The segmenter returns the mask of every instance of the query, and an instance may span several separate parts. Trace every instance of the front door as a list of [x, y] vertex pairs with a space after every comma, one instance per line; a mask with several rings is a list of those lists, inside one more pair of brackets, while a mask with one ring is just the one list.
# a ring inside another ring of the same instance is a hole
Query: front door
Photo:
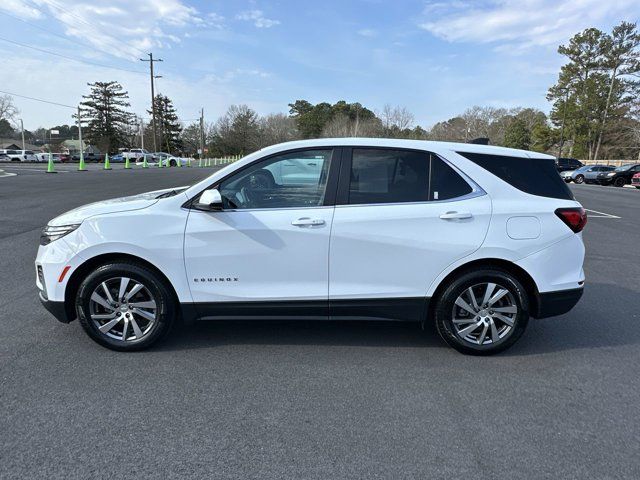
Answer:
[[338, 164], [337, 151], [328, 147], [294, 151], [269, 157], [254, 163], [232, 174], [216, 185], [222, 196], [224, 210], [219, 212], [191, 211], [186, 225], [184, 252], [186, 269], [194, 302], [198, 303], [202, 316], [235, 317], [326, 317], [328, 293], [328, 255], [335, 191]]
[[430, 285], [447, 266], [477, 250], [483, 242], [490, 222], [491, 202], [487, 195], [440, 158], [427, 152], [373, 148], [354, 148], [351, 155], [347, 155], [340, 176], [340, 187], [334, 216], [330, 249], [330, 313], [332, 317], [359, 316], [366, 318], [385, 318], [405, 320], [419, 320], [424, 318], [425, 295]]

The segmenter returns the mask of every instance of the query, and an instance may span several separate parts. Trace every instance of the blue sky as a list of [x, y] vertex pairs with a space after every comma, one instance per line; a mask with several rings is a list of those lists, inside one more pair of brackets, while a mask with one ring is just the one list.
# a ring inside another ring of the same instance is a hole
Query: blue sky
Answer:
[[[594, 26], [607, 30], [622, 20], [637, 21], [640, 14], [640, 0], [576, 0], [386, 1], [378, 0], [274, 1], [134, 0], [1, 0], [0, 5], [0, 54], [4, 59], [0, 90], [76, 106], [88, 88], [85, 83], [97, 80], [119, 80], [130, 93], [133, 112], [143, 115], [150, 98], [147, 66], [137, 59], [150, 50], [165, 61], [157, 66], [157, 89], [174, 100], [183, 121], [196, 118], [202, 106], [207, 120], [213, 121], [232, 103], [246, 103], [260, 113], [287, 112], [287, 103], [303, 98], [312, 102], [346, 100], [379, 110], [386, 104], [405, 106], [414, 113], [417, 123], [427, 127], [476, 105], [503, 107], [530, 106], [548, 110], [545, 95], [564, 60], [556, 53], [557, 46], [585, 27]], [[15, 98], [27, 128], [70, 122], [70, 109]], [[78, 62], [7, 42], [6, 39], [100, 66]]]

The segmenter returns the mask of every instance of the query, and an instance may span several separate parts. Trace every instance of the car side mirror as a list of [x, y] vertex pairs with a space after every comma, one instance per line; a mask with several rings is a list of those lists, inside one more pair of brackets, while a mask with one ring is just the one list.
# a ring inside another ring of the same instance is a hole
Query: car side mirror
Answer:
[[223, 211], [223, 205], [222, 198], [220, 192], [216, 189], [209, 189], [202, 192], [198, 201], [193, 205], [196, 209], [208, 211]]

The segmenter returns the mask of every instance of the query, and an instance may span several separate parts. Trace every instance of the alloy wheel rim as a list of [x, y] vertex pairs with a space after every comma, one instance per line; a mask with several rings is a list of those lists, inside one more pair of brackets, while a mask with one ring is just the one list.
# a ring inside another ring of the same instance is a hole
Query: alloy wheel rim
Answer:
[[126, 277], [113, 277], [99, 284], [91, 294], [89, 305], [89, 312], [91, 320], [101, 334], [112, 339], [124, 342], [136, 342], [147, 336], [152, 330], [157, 321], [157, 305], [149, 289], [142, 282]]
[[496, 283], [487, 282], [473, 285], [462, 292], [455, 301], [452, 311], [452, 321], [455, 333], [464, 342], [477, 346], [482, 346], [495, 344], [506, 338], [513, 330], [518, 312], [518, 308], [513, 294], [506, 288]]

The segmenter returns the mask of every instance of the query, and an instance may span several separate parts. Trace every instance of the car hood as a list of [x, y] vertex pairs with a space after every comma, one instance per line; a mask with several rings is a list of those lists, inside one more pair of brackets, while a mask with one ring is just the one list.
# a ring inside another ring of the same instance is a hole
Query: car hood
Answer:
[[163, 189], [130, 196], [115, 198], [84, 205], [69, 211], [51, 220], [48, 224], [50, 226], [56, 226], [78, 224], [90, 217], [98, 215], [129, 211], [137, 210], [146, 208], [157, 202], [162, 195], [174, 191], [180, 191], [189, 187], [175, 187], [173, 188]]

